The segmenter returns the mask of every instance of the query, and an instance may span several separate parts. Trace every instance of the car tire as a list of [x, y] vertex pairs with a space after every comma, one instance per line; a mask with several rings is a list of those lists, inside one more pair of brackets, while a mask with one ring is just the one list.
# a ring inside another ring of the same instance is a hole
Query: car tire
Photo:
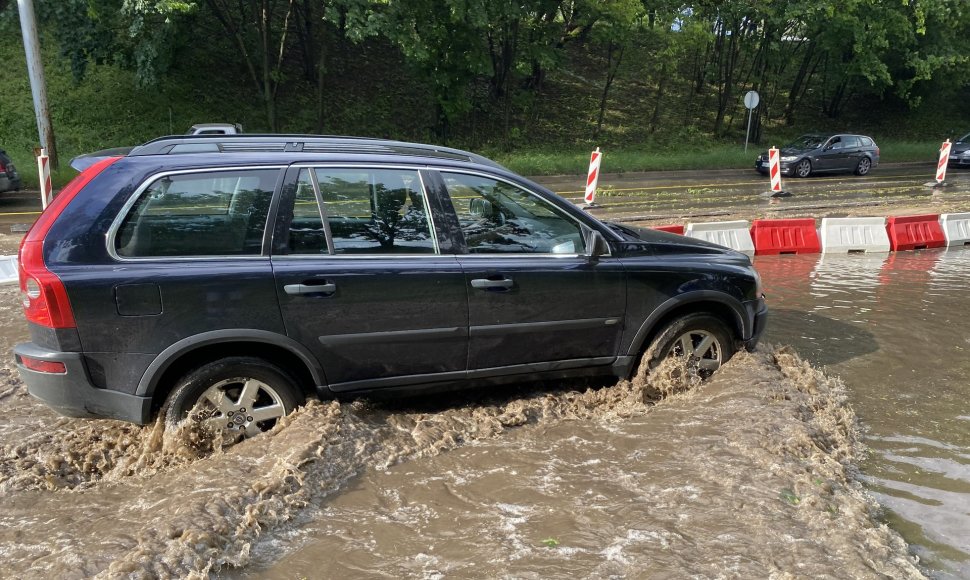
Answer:
[[272, 428], [281, 417], [289, 414], [305, 400], [296, 380], [283, 370], [265, 360], [253, 357], [227, 357], [203, 365], [184, 376], [169, 396], [161, 411], [167, 427], [174, 427], [189, 417], [207, 430], [230, 435], [229, 440], [251, 437]]
[[686, 350], [691, 350], [693, 359], [688, 362], [689, 369], [695, 370], [702, 379], [708, 378], [736, 353], [736, 343], [733, 333], [721, 319], [713, 315], [704, 313], [694, 313], [673, 320], [662, 329], [651, 342], [644, 355], [649, 369], [655, 368], [666, 358], [672, 356], [683, 356]]
[[793, 173], [796, 176], [800, 178], [805, 178], [810, 176], [812, 172], [812, 165], [809, 159], [806, 158], [801, 160], [794, 166]]
[[867, 157], [863, 157], [859, 162], [855, 170], [855, 174], [861, 176], [867, 175], [871, 168], [872, 164], [871, 160]]

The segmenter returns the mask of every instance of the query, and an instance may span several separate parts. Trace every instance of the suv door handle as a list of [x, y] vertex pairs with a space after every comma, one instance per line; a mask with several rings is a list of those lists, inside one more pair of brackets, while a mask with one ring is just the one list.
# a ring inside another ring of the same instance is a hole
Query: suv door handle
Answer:
[[473, 288], [486, 290], [493, 289], [509, 289], [513, 287], [514, 283], [512, 279], [503, 278], [498, 280], [486, 279], [471, 279], [471, 285]]
[[305, 284], [290, 284], [284, 286], [284, 290], [287, 294], [294, 295], [307, 295], [320, 294], [331, 295], [336, 292], [336, 284], [329, 282]]

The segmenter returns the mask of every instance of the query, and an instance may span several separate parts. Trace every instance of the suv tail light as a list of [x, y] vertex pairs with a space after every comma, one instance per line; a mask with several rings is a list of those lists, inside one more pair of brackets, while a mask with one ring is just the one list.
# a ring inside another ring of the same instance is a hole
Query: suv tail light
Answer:
[[2, 162], [0, 162], [0, 174], [5, 173], [6, 173], [7, 169], [4, 163]]
[[104, 169], [120, 158], [112, 157], [100, 161], [87, 169], [72, 180], [51, 203], [26, 234], [19, 249], [19, 278], [25, 315], [29, 322], [52, 328], [72, 328], [76, 325], [67, 291], [62, 281], [46, 267], [43, 248], [45, 239], [50, 229], [60, 214], [77, 194], [81, 190]]

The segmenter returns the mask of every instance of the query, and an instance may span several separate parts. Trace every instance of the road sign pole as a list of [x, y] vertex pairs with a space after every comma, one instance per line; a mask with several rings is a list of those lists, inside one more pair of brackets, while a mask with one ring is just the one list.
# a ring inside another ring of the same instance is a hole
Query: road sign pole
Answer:
[[749, 114], [745, 142], [745, 153], [747, 152], [749, 140], [753, 109], [759, 104], [760, 98], [759, 94], [753, 90], [746, 93], [743, 99], [744, 106], [749, 110]]
[[749, 139], [751, 124], [753, 109], [749, 109], [749, 116], [747, 126], [745, 145], [745, 149], [744, 150], [747, 154]]

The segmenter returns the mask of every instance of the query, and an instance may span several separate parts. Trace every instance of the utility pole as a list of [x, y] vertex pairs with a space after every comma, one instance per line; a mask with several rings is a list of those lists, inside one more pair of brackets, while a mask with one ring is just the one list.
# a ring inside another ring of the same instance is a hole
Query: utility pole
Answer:
[[31, 87], [34, 107], [41, 145], [47, 152], [50, 158], [50, 166], [56, 169], [58, 165], [58, 159], [53, 128], [51, 121], [47, 97], [43, 65], [41, 58], [36, 22], [33, 5], [33, 0], [18, 0], [18, 6], [28, 71]]

